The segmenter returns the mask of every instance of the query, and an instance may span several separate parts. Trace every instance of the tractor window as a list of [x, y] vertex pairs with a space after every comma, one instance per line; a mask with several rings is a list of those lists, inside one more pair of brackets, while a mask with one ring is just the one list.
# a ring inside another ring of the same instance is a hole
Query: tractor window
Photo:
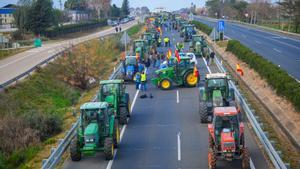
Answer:
[[143, 47], [143, 42], [135, 42], [135, 48], [142, 47]]
[[126, 65], [136, 65], [137, 64], [136, 59], [135, 57], [130, 57], [126, 58], [126, 62], [125, 60]]
[[239, 127], [238, 124], [238, 120], [237, 116], [233, 115], [235, 116], [216, 116], [215, 119], [214, 124], [215, 122], [215, 127], [219, 134], [223, 129], [227, 128], [225, 129], [231, 129], [229, 130], [233, 131]]
[[194, 31], [194, 27], [190, 27], [192, 26], [186, 28], [187, 32], [193, 32]]
[[117, 89], [118, 91], [118, 85], [116, 84], [104, 84], [106, 85], [102, 85], [102, 89], [101, 90], [103, 91], [101, 91], [104, 97], [105, 97], [111, 94], [112, 93], [114, 93]]
[[199, 36], [195, 36], [197, 37], [194, 37], [194, 41], [201, 41], [203, 39]]
[[224, 79], [209, 79], [207, 83], [207, 86], [210, 87], [214, 88], [215, 87], [221, 87], [226, 86], [226, 80]]
[[82, 115], [81, 119], [82, 118], [84, 122], [84, 126], [87, 126], [89, 123], [93, 121], [97, 121], [103, 116], [102, 112], [98, 109], [89, 109], [85, 110], [80, 110], [83, 112], [81, 113]]

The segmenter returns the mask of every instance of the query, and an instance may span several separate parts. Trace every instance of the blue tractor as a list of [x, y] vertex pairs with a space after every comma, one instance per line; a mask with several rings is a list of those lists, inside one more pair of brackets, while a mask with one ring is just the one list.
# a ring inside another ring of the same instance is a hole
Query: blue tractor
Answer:
[[136, 56], [126, 56], [124, 61], [123, 64], [122, 70], [123, 80], [126, 81], [133, 81], [134, 76], [135, 74], [138, 70], [138, 65], [137, 61]]

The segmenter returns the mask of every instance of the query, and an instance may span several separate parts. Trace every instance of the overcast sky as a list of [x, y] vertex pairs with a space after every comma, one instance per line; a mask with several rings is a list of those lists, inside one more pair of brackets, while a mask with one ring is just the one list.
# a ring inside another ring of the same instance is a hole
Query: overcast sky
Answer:
[[[175, 10], [186, 7], [189, 7], [192, 2], [198, 7], [200, 6], [204, 6], [206, 0], [129, 0], [130, 7], [137, 7], [146, 6], [151, 10], [152, 10], [156, 7], [165, 7], [170, 10]], [[12, 3], [17, 3], [18, 0], [0, 0], [0, 5], [1, 7], [7, 4]], [[121, 6], [121, 4], [123, 0], [112, 0], [112, 3], [114, 3], [118, 6]], [[59, 0], [53, 0], [54, 4], [54, 6], [58, 8], [59, 6]], [[62, 0], [63, 4], [65, 0]]]

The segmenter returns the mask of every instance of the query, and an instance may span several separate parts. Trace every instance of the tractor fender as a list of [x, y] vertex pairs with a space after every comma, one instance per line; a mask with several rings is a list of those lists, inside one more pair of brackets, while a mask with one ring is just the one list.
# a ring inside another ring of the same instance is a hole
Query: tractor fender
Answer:
[[112, 115], [109, 120], [109, 136], [113, 136], [114, 131], [114, 127], [115, 117], [116, 116]]

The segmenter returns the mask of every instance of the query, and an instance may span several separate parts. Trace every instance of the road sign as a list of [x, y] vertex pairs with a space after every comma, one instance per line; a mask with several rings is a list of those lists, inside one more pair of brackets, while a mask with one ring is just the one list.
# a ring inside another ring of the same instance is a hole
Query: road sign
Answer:
[[225, 28], [225, 21], [223, 20], [219, 21], [218, 22], [218, 32], [224, 32]]
[[122, 44], [125, 44], [130, 43], [131, 40], [129, 36], [125, 30], [121, 38], [121, 40], [120, 40]]

